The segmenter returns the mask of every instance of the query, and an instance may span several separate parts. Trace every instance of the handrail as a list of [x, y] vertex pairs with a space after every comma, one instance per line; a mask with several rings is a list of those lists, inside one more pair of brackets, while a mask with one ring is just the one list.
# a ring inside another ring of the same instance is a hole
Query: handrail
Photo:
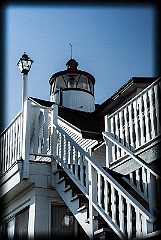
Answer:
[[22, 112], [20, 112], [9, 125], [2, 133], [0, 136], [0, 151], [1, 169], [1, 175], [3, 175], [17, 160], [21, 159], [22, 155]]
[[114, 115], [115, 115], [123, 109], [129, 105], [136, 100], [145, 93], [149, 90], [155, 85], [159, 82], [161, 81], [161, 77], [159, 77], [159, 78], [143, 90], [135, 96], [122, 106], [118, 109], [108, 116], [109, 118], [113, 116]]
[[0, 133], [0, 137], [3, 136], [3, 135], [12, 125], [16, 120], [22, 113], [22, 109], [11, 122], [3, 131], [4, 132]]
[[[137, 216], [136, 225], [139, 217], [140, 220], [140, 215], [152, 224], [155, 220], [154, 216], [150, 213], [133, 197], [107, 172], [86, 152], [58, 125], [53, 125], [57, 131], [58, 137], [58, 152], [54, 157], [56, 160], [64, 169], [69, 176], [86, 196], [92, 203], [93, 207], [102, 215], [111, 227], [116, 229], [116, 216], [119, 210], [119, 215], [121, 210], [124, 215], [123, 204], [123, 198], [127, 205], [127, 213], [128, 225], [132, 224], [131, 221], [132, 208], [134, 208]], [[119, 207], [120, 205], [122, 210], [116, 208], [116, 196], [119, 196]], [[91, 197], [89, 188], [92, 188], [95, 193]], [[83, 180], [84, 178], [82, 170], [85, 168], [85, 174], [86, 184]], [[120, 224], [125, 224], [123, 217], [120, 217]], [[80, 173], [78, 174], [78, 169], [77, 167], [79, 161], [80, 167]], [[128, 237], [131, 236], [131, 230], [127, 230], [128, 232]], [[101, 188], [105, 187], [105, 193], [101, 192]], [[108, 208], [111, 208], [112, 214], [108, 213]], [[81, 167], [83, 160], [87, 162]], [[65, 144], [69, 144], [70, 142], [70, 146], [66, 147], [65, 148]], [[78, 159], [78, 152], [80, 153], [80, 157]], [[102, 194], [105, 194], [103, 198], [104, 198], [102, 201]], [[82, 174], [82, 178], [77, 176]], [[73, 164], [77, 169], [74, 170]], [[95, 186], [97, 177], [97, 186]], [[109, 194], [109, 186], [111, 190]], [[148, 228], [147, 224], [144, 228]], [[94, 176], [91, 179], [90, 176]], [[108, 198], [110, 198], [111, 204]], [[90, 172], [92, 169], [93, 173]], [[124, 231], [122, 228], [122, 233]], [[74, 155], [75, 152], [76, 158]]]
[[119, 147], [123, 149], [123, 151], [124, 151], [137, 162], [143, 167], [156, 177], [160, 179], [161, 179], [161, 176], [160, 176], [150, 168], [150, 166], [145, 163], [142, 159], [137, 156], [131, 151], [126, 147], [114, 138], [106, 132], [102, 132], [103, 136], [109, 140], [113, 143], [117, 145]]
[[[134, 97], [114, 112], [110, 115], [105, 116], [106, 123], [105, 124], [105, 131], [107, 132], [118, 140], [126, 147], [133, 151], [140, 148], [144, 146], [153, 140], [160, 136], [160, 124], [159, 101], [160, 83], [161, 77], [154, 82]], [[112, 145], [109, 145], [108, 159], [109, 163], [116, 161], [125, 155], [125, 151], [118, 149], [118, 146], [113, 147]]]

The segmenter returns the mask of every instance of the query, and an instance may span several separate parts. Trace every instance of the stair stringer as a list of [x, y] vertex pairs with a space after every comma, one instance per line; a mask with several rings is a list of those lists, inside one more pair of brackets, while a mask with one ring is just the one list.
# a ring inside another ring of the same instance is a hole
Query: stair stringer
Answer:
[[72, 189], [71, 189], [66, 192], [64, 191], [66, 187], [65, 185], [65, 181], [63, 181], [59, 182], [58, 173], [54, 173], [55, 181], [55, 187], [57, 191], [70, 210], [83, 229], [89, 237], [91, 236], [90, 225], [90, 223], [86, 221], [88, 217], [87, 214], [87, 209], [85, 208], [80, 211], [77, 210], [80, 208], [79, 202], [79, 198], [78, 198], [73, 201], [71, 201], [72, 197]]
[[[155, 218], [134, 198], [108, 173], [86, 152], [63, 130], [58, 125], [54, 125], [54, 127], [57, 131], [57, 140], [58, 138], [57, 152], [54, 158], [72, 180], [78, 187], [84, 195], [88, 198], [89, 202], [89, 207], [91, 204], [93, 208], [103, 217], [106, 222], [121, 239], [128, 239], [135, 238], [135, 235], [133, 238], [132, 225], [132, 207], [135, 211], [136, 217], [135, 223], [136, 227], [135, 233], [136, 237], [146, 235], [151, 232], [153, 232], [153, 225]], [[105, 206], [102, 206], [101, 194], [102, 194], [100, 190], [101, 178], [103, 179], [105, 185], [104, 202]], [[86, 170], [86, 184], [84, 181], [83, 174], [83, 170], [80, 171], [80, 175], [78, 178], [78, 169], [73, 170], [73, 166], [78, 167], [78, 162], [81, 170], [85, 166]], [[73, 206], [69, 204], [69, 200], [65, 198], [60, 191], [58, 186], [56, 186], [59, 192], [64, 198], [64, 200], [69, 207], [72, 212], [77, 215], [76, 210], [72, 210]], [[116, 193], [119, 198], [119, 205], [115, 205], [117, 204]], [[110, 184], [110, 197], [108, 194], [108, 187]], [[126, 216], [125, 216], [124, 203], [126, 204]], [[117, 222], [118, 220], [116, 218], [119, 214], [119, 225]], [[92, 187], [92, 195], [89, 193]], [[108, 208], [110, 208], [111, 214], [109, 214]], [[124, 221], [123, 217], [127, 218], [126, 222]], [[90, 233], [91, 236], [95, 233]], [[89, 220], [93, 223], [92, 219]], [[79, 152], [79, 158], [77, 157]], [[124, 227], [126, 228], [126, 233], [124, 228]], [[68, 150], [70, 152], [67, 154]], [[111, 199], [109, 202], [109, 198]]]

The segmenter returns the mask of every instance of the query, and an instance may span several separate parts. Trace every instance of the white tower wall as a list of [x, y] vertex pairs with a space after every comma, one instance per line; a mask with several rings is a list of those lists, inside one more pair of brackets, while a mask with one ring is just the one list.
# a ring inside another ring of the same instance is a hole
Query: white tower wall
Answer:
[[77, 110], [89, 112], [93, 112], [94, 110], [94, 97], [89, 93], [85, 91], [81, 91], [74, 89], [76, 90], [72, 90], [64, 91], [62, 93], [62, 106]]

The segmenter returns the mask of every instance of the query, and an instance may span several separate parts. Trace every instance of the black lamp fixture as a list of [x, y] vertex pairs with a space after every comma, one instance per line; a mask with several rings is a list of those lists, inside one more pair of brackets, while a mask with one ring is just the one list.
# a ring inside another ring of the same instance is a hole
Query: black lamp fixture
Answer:
[[70, 75], [70, 77], [68, 81], [67, 80], [68, 86], [68, 88], [75, 88], [76, 86], [76, 81], [73, 75]]
[[19, 60], [17, 64], [18, 67], [21, 73], [24, 73], [22, 74], [27, 75], [30, 70], [31, 66], [33, 62], [33, 60], [31, 60], [25, 52], [24, 53], [20, 59]]

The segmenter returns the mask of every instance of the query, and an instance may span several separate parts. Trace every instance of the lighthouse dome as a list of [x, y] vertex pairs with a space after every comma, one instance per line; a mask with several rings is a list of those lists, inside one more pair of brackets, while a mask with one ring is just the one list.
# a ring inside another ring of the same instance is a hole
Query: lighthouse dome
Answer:
[[77, 61], [73, 59], [70, 59], [66, 64], [67, 68], [66, 70], [58, 72], [53, 74], [49, 80], [50, 86], [50, 95], [51, 101], [52, 101], [62, 106], [77, 110], [89, 112], [93, 112], [95, 104], [94, 103], [94, 89], [95, 79], [90, 73], [77, 69], [78, 65]]

